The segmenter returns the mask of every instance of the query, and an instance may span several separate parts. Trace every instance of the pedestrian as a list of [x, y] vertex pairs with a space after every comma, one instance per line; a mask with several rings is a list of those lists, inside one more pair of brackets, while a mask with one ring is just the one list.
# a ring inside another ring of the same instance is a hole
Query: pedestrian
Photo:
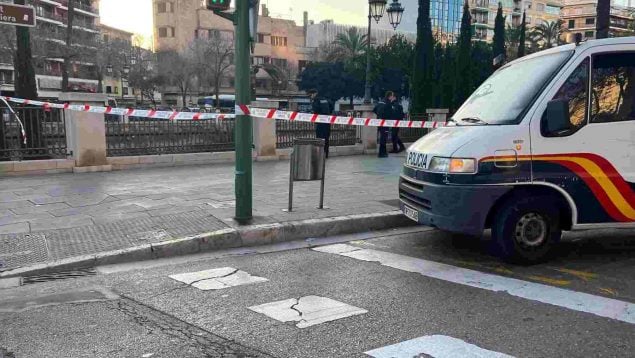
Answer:
[[[394, 94], [391, 90], [385, 93], [385, 98], [379, 102], [378, 102], [373, 111], [376, 115], [378, 119], [391, 119], [394, 117], [392, 105], [392, 101]], [[387, 145], [388, 129], [387, 127], [378, 127], [379, 145], [379, 150], [378, 157], [383, 158], [388, 157], [386, 145]]]
[[[331, 115], [333, 110], [331, 104], [327, 99], [319, 97], [319, 93], [316, 89], [312, 89], [307, 92], [311, 100], [311, 110], [313, 114], [324, 115]], [[324, 139], [325, 143], [324, 149], [325, 151], [325, 157], [328, 158], [329, 154], [329, 141], [330, 137], [331, 127], [330, 123], [316, 123], [316, 138]]]
[[[402, 141], [399, 136], [399, 127], [392, 127], [391, 130], [392, 150], [391, 153], [401, 153], [406, 149]], [[393, 96], [392, 105], [393, 115], [392, 119], [402, 121], [405, 117], [404, 108], [398, 100], [396, 96]]]

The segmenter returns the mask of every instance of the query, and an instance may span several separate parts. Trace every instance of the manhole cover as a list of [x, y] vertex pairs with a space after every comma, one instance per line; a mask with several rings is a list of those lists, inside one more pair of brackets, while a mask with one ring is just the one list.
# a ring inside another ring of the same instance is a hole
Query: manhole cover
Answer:
[[45, 262], [48, 260], [48, 250], [45, 236], [36, 234], [0, 236], [0, 271], [29, 265], [34, 263]]

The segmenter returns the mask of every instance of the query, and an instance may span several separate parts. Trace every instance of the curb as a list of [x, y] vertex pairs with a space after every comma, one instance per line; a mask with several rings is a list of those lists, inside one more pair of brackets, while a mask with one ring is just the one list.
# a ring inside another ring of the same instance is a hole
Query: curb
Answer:
[[27, 266], [0, 272], [0, 278], [32, 276], [99, 266], [187, 255], [224, 249], [258, 246], [303, 239], [352, 234], [361, 232], [376, 231], [418, 225], [409, 219], [402, 215], [401, 211], [390, 211], [381, 213], [363, 214], [269, 224], [255, 225], [225, 229], [188, 237], [151, 244], [146, 244], [128, 248], [68, 258], [56, 261]]

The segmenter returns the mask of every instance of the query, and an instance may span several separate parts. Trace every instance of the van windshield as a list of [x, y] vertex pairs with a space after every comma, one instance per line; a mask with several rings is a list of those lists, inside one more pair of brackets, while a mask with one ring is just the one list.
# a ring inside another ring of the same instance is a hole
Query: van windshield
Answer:
[[545, 55], [522, 61], [502, 68], [485, 81], [472, 95], [455, 114], [452, 119], [459, 125], [474, 124], [517, 124], [521, 121], [520, 115], [531, 102], [538, 92], [571, 55], [574, 51], [564, 51], [556, 53]]

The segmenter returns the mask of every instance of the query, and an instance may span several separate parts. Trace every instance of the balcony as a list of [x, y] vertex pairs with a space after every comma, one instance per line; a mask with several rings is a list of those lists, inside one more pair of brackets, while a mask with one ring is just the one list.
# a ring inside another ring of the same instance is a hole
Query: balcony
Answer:
[[489, 0], [475, 0], [473, 3], [473, 9], [479, 11], [489, 11]]

